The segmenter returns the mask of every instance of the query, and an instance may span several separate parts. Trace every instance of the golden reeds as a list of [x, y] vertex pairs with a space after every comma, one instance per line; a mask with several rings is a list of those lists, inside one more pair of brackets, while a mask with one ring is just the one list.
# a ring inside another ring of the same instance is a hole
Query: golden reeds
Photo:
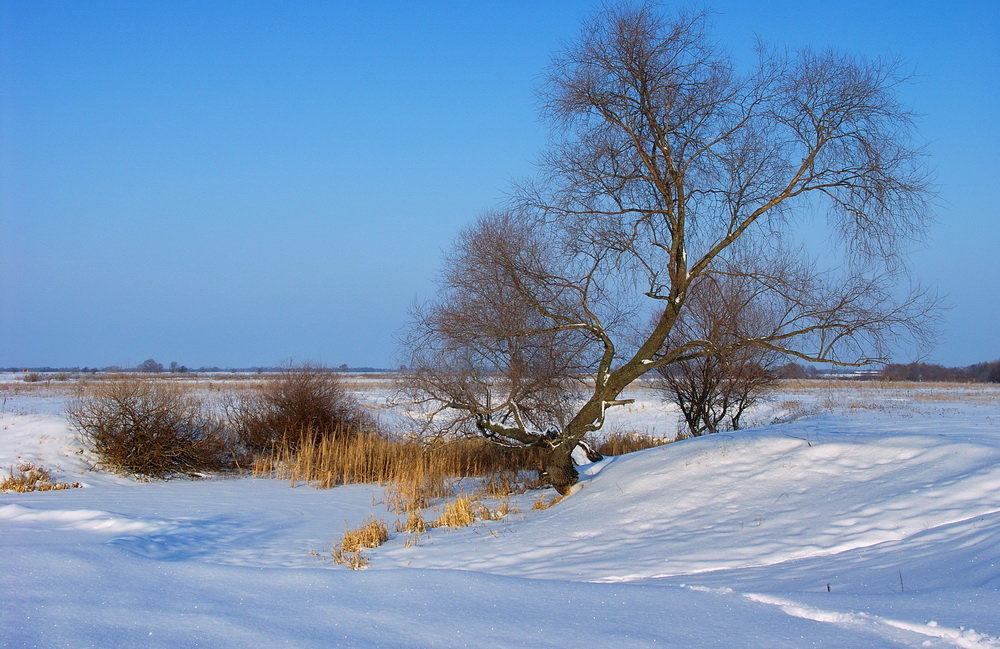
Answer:
[[51, 491], [82, 487], [80, 483], [76, 482], [70, 483], [61, 483], [53, 481], [51, 474], [48, 470], [32, 463], [25, 462], [14, 468], [8, 469], [8, 476], [0, 482], [0, 491], [12, 491], [20, 493], [39, 491]]

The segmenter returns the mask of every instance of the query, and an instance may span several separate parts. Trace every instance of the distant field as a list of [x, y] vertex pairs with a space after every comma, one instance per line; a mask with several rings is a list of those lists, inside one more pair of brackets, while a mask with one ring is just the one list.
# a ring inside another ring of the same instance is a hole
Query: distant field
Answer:
[[[762, 404], [750, 411], [744, 419], [744, 428], [791, 420], [824, 411], [900, 410], [908, 416], [915, 406], [935, 407], [949, 404], [983, 404], [1000, 403], [1000, 384], [976, 383], [910, 382], [834, 379], [780, 380]], [[0, 374], [0, 410], [57, 412], [72, 400], [86, 395], [91, 387], [105, 381], [126, 378], [172, 383], [204, 394], [211, 399], [222, 399], [225, 394], [258, 388], [274, 375], [265, 373], [107, 374], [38, 375], [37, 380], [25, 381], [23, 374]], [[676, 407], [665, 401], [661, 393], [652, 383], [639, 381], [622, 395], [635, 400], [632, 404], [610, 409], [601, 434], [637, 432], [657, 437], [673, 438], [682, 429]], [[379, 417], [389, 428], [405, 432], [412, 431], [416, 425], [403, 414], [415, 412], [399, 402], [395, 387], [396, 373], [346, 373], [341, 375], [343, 384], [362, 405], [377, 412]]]

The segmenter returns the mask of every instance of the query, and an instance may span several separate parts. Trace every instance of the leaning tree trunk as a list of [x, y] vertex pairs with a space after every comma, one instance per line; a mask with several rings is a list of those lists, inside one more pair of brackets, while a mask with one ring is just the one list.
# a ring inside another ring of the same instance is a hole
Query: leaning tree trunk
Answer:
[[580, 480], [572, 456], [572, 452], [575, 445], [563, 443], [551, 449], [544, 459], [544, 474], [549, 483], [554, 487], [559, 494], [566, 495], [574, 484]]

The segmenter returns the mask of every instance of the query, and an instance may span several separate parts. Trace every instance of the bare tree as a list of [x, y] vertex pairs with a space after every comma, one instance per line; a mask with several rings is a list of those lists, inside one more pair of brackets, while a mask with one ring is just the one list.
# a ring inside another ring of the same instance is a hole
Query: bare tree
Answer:
[[[894, 95], [904, 79], [891, 62], [809, 51], [791, 54], [759, 47], [756, 68], [744, 74], [705, 36], [706, 16], [681, 14], [667, 21], [649, 6], [606, 9], [584, 28], [579, 41], [554, 60], [543, 94], [546, 115], [554, 124], [554, 140], [537, 181], [519, 189], [507, 210], [484, 217], [460, 237], [446, 265], [440, 298], [419, 311], [409, 343], [413, 358], [408, 362], [433, 416], [508, 444], [548, 446], [547, 478], [563, 493], [579, 479], [570, 455], [579, 439], [602, 426], [607, 409], [625, 403], [621, 391], [649, 371], [698, 358], [731, 356], [737, 349], [754, 348], [812, 362], [858, 365], [881, 361], [898, 334], [922, 342], [932, 301], [918, 291], [899, 293], [901, 243], [922, 230], [927, 187], [918, 152], [911, 144], [911, 117]], [[726, 334], [706, 339], [686, 324], [701, 286], [724, 279], [736, 285]], [[823, 219], [822, 207], [840, 251], [835, 269], [824, 269], [796, 244], [793, 232]]]
[[664, 346], [666, 353], [673, 347], [691, 340], [703, 340], [712, 352], [657, 368], [660, 386], [669, 400], [679, 407], [689, 433], [695, 436], [717, 432], [721, 429], [739, 429], [743, 413], [762, 399], [765, 390], [775, 382], [775, 376], [768, 370], [781, 356], [771, 348], [740, 344], [744, 341], [767, 337], [775, 332], [782, 314], [766, 301], [757, 299], [755, 285], [746, 275], [724, 274], [708, 274], [692, 283], [687, 294], [687, 307], [680, 315]]
[[158, 373], [163, 372], [164, 369], [162, 364], [151, 358], [142, 362], [136, 367], [136, 371], [146, 373]]
[[740, 428], [742, 416], [747, 410], [761, 401], [767, 389], [775, 383], [776, 378], [760, 361], [752, 347], [742, 347], [729, 356], [713, 355], [705, 356], [658, 368], [662, 378], [662, 388], [668, 400], [677, 405], [681, 412], [688, 434], [695, 436], [714, 433], [723, 430], [736, 430]]

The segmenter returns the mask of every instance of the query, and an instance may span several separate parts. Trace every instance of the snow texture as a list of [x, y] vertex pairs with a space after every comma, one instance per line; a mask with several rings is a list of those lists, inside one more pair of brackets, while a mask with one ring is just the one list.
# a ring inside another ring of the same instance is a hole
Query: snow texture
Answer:
[[[94, 471], [63, 416], [64, 400], [14, 396], [0, 409], [0, 467], [31, 460], [50, 469], [57, 480], [82, 482], [85, 488], [39, 493], [0, 493], [1, 647], [373, 647], [595, 647], [930, 648], [1000, 649], [1000, 391], [985, 387], [974, 397], [941, 389], [931, 398], [921, 391], [834, 393], [844, 407], [819, 406], [815, 396], [783, 394], [784, 403], [758, 415], [785, 422], [694, 439], [581, 466], [582, 488], [543, 512], [531, 509], [538, 492], [512, 498], [518, 514], [457, 530], [434, 529], [414, 547], [404, 547], [404, 533], [370, 552], [370, 570], [353, 572], [329, 561], [330, 544], [373, 512], [391, 523], [380, 486], [356, 485], [323, 490], [271, 480], [236, 478], [142, 482]], [[614, 411], [619, 426], [662, 431], [675, 426], [675, 414], [648, 397]]]

